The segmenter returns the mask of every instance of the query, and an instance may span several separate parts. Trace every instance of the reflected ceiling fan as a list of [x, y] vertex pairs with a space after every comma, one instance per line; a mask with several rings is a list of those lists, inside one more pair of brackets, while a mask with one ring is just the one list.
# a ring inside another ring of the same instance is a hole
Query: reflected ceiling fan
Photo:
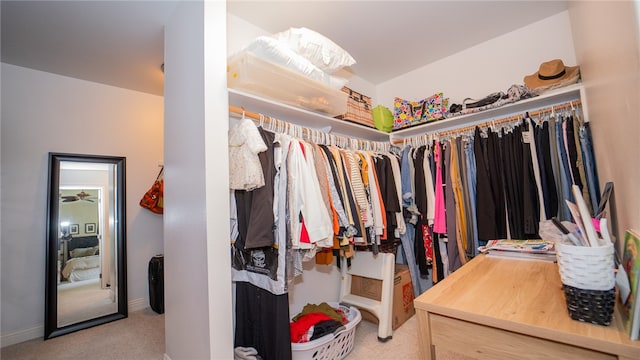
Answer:
[[87, 194], [84, 190], [74, 195], [61, 196], [61, 202], [65, 203], [67, 202], [84, 201], [91, 202], [95, 202], [94, 200], [98, 198], [88, 193]]

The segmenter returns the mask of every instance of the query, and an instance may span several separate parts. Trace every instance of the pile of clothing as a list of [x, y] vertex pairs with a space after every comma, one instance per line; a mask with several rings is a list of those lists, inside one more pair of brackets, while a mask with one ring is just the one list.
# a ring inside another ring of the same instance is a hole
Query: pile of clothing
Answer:
[[307, 304], [300, 313], [293, 317], [290, 327], [290, 335], [292, 343], [302, 343], [311, 341], [322, 337], [328, 334], [334, 334], [343, 329], [348, 322], [346, 315], [341, 309], [334, 308], [325, 302], [318, 305], [314, 304]]

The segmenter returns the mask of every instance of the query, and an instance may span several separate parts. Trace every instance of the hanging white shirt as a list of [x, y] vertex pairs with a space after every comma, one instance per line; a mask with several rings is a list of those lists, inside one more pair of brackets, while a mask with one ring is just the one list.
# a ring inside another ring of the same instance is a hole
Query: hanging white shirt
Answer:
[[[322, 247], [333, 247], [333, 224], [322, 199], [322, 196], [315, 169], [313, 151], [309, 145], [293, 138], [290, 145], [289, 172], [290, 189], [289, 196], [289, 204], [292, 244], [294, 248], [311, 249], [316, 245]], [[303, 219], [309, 238], [310, 243], [304, 243], [300, 241]], [[305, 147], [305, 153], [302, 152], [301, 145]]]
[[[389, 158], [391, 163], [397, 195], [400, 210], [402, 208], [402, 200], [401, 179], [401, 175], [399, 163], [398, 158], [390, 153]], [[396, 230], [396, 237], [400, 237], [400, 234], [404, 234], [406, 231], [406, 226], [402, 212], [395, 212], [397, 225]]]
[[265, 185], [265, 180], [258, 154], [267, 150], [267, 147], [258, 130], [254, 122], [247, 118], [243, 118], [238, 124], [229, 130], [229, 179], [230, 189], [250, 191], [261, 187]]

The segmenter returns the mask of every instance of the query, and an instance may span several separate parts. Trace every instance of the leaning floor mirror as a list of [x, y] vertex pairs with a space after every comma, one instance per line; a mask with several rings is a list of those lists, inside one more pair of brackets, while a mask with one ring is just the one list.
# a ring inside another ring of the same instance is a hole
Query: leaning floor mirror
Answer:
[[46, 274], [45, 309], [45, 339], [51, 338], [128, 317], [127, 299], [126, 266], [125, 157], [49, 153], [49, 165]]

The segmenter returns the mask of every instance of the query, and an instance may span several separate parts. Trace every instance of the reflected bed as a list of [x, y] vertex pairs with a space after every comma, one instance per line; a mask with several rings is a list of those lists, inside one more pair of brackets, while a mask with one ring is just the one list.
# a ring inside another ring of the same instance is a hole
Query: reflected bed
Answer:
[[63, 258], [67, 260], [62, 267], [61, 276], [62, 274], [62, 280], [72, 282], [98, 278], [100, 277], [100, 266], [99, 243], [97, 236], [89, 236], [87, 237], [79, 237], [68, 240], [66, 248], [66, 253]]

